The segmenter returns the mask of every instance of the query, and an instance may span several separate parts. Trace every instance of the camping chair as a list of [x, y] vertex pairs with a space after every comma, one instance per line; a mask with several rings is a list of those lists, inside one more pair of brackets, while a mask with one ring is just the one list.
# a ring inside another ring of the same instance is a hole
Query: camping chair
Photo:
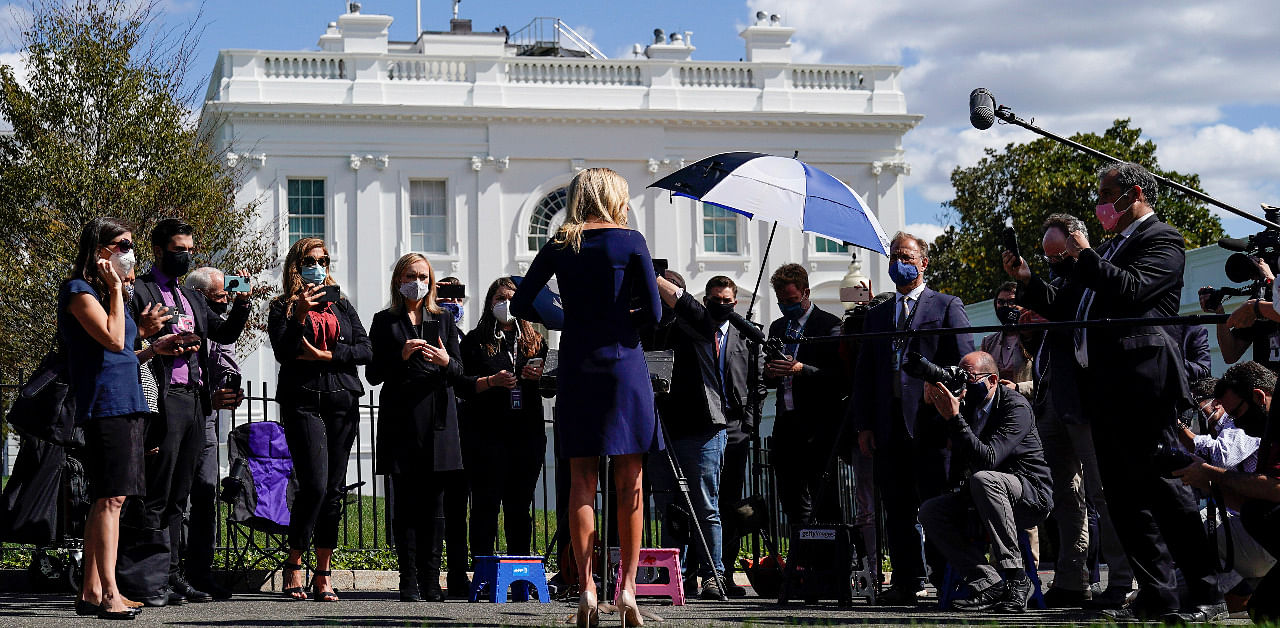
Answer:
[[[220, 499], [228, 505], [226, 545], [228, 552], [228, 570], [233, 574], [232, 584], [242, 581], [251, 591], [272, 577], [288, 554], [287, 533], [297, 483], [293, 476], [293, 465], [283, 429], [279, 423], [269, 421], [248, 422], [232, 429], [228, 435], [229, 476], [222, 480]], [[265, 577], [250, 583], [250, 578], [265, 569]]]

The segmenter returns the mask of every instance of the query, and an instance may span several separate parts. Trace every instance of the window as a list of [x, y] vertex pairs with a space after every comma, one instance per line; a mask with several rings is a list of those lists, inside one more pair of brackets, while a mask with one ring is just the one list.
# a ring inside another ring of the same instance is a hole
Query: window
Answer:
[[564, 210], [567, 205], [567, 187], [562, 187], [553, 191], [537, 203], [530, 218], [528, 236], [528, 244], [529, 250], [535, 252], [540, 250], [554, 235], [564, 220]]
[[714, 253], [725, 253], [734, 254], [739, 253], [738, 232], [739, 220], [738, 213], [703, 203], [703, 227], [704, 251]]
[[848, 252], [848, 246], [840, 242], [820, 236], [815, 236], [815, 244], [816, 252], [821, 253], [826, 253], [843, 254]]
[[409, 223], [411, 247], [415, 252], [448, 252], [448, 216], [446, 206], [444, 181], [416, 181], [410, 181], [410, 200]]
[[325, 181], [321, 179], [289, 179], [287, 185], [289, 244], [291, 245], [302, 238], [325, 238]]

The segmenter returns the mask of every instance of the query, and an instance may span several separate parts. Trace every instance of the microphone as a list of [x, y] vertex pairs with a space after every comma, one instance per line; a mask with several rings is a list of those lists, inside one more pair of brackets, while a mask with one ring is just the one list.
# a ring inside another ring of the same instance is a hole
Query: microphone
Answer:
[[977, 88], [972, 91], [969, 98], [970, 106], [970, 119], [972, 126], [980, 130], [986, 130], [994, 124], [995, 118], [995, 103], [993, 94], [984, 88]]
[[737, 313], [730, 311], [728, 320], [732, 326], [739, 330], [749, 341], [759, 344], [765, 344], [767, 340], [763, 332], [753, 324]]
[[1224, 237], [1218, 240], [1218, 246], [1225, 249], [1238, 252], [1243, 252], [1249, 249], [1249, 239]]

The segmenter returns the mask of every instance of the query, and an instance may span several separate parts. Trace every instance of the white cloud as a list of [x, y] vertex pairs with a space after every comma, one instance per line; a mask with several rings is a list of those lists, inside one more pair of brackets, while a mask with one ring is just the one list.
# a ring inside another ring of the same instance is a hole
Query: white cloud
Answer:
[[915, 223], [906, 225], [903, 231], [910, 233], [931, 243], [944, 232], [944, 227], [940, 225], [928, 223]]
[[[1267, 11], [1264, 3], [1239, 0], [1192, 4], [1132, 0], [1118, 13], [1114, 2], [1098, 0], [1064, 3], [1027, 3], [1014, 0], [988, 0], [978, 3], [931, 0], [871, 4], [860, 0], [793, 0], [786, 4], [784, 22], [798, 29], [793, 42], [810, 56], [828, 63], [886, 63], [907, 65], [900, 76], [910, 112], [926, 114], [924, 122], [905, 137], [904, 148], [914, 170], [908, 181], [927, 201], [938, 202], [951, 198], [950, 170], [978, 162], [984, 150], [1037, 137], [1028, 131], [1004, 125], [980, 132], [969, 126], [967, 95], [974, 87], [985, 86], [1022, 117], [1061, 135], [1105, 130], [1115, 118], [1128, 118], [1158, 145], [1161, 166], [1200, 175], [1205, 192], [1256, 213], [1258, 202], [1280, 203], [1280, 184], [1273, 183], [1280, 158], [1280, 133], [1274, 127], [1236, 128], [1224, 123], [1226, 106], [1280, 106], [1280, 64], [1275, 63], [1275, 33], [1280, 31], [1280, 11]], [[776, 0], [747, 0], [751, 11], [779, 9]]]

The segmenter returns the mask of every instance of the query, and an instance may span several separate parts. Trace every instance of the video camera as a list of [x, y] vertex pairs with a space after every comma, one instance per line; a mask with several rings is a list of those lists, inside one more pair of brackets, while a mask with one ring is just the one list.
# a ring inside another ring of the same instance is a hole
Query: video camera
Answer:
[[[1222, 238], [1217, 242], [1220, 247], [1237, 252], [1228, 257], [1224, 269], [1229, 281], [1236, 283], [1250, 282], [1247, 286], [1240, 287], [1228, 286], [1201, 290], [1202, 294], [1208, 295], [1206, 305], [1208, 309], [1215, 310], [1220, 306], [1224, 298], [1230, 296], [1243, 296], [1252, 299], [1270, 299], [1270, 286], [1267, 285], [1258, 268], [1251, 258], [1259, 258], [1269, 265], [1273, 270], [1280, 266], [1280, 230], [1269, 228], [1245, 238]], [[1280, 221], [1280, 207], [1262, 204], [1266, 219], [1273, 222]]]
[[907, 354], [906, 359], [902, 366], [902, 371], [915, 378], [930, 383], [940, 383], [954, 396], [959, 397], [965, 388], [968, 381], [968, 374], [957, 366], [942, 367], [934, 364], [919, 353], [912, 351]]

